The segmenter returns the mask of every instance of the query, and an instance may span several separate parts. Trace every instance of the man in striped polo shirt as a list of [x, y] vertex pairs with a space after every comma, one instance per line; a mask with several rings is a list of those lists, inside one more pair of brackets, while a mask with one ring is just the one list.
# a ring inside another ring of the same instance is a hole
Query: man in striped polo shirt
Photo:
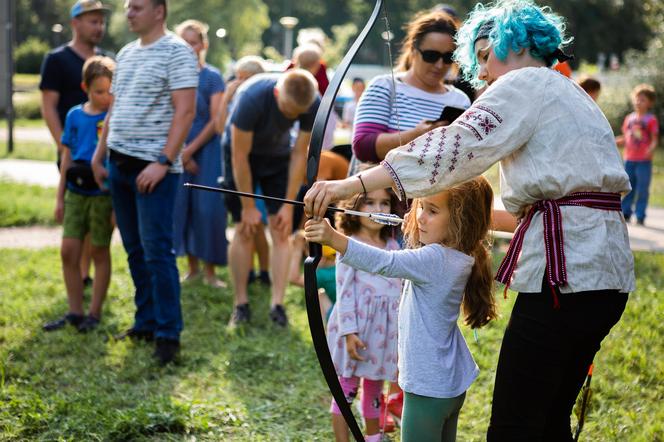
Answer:
[[[197, 60], [189, 45], [166, 29], [167, 0], [128, 0], [125, 5], [129, 29], [140, 37], [126, 46], [118, 53], [116, 73], [111, 87], [114, 98], [93, 162], [95, 177], [101, 185], [108, 179], [118, 226], [121, 234], [135, 288], [136, 311], [134, 325], [117, 338], [127, 337], [149, 341], [156, 338], [155, 356], [162, 365], [171, 362], [179, 350], [179, 337], [183, 326], [180, 299], [180, 287], [173, 246], [173, 211], [177, 184], [182, 168], [179, 153], [195, 115], [195, 94], [198, 81]], [[107, 148], [110, 148], [108, 171], [104, 165]]]

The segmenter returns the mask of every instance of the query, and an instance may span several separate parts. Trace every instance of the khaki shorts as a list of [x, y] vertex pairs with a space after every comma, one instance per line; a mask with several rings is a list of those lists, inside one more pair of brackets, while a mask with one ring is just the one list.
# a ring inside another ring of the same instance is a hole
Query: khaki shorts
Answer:
[[63, 238], [73, 238], [83, 240], [87, 233], [90, 233], [92, 246], [100, 247], [109, 247], [113, 230], [111, 222], [112, 204], [110, 195], [88, 196], [75, 193], [67, 190], [65, 194], [64, 227]]

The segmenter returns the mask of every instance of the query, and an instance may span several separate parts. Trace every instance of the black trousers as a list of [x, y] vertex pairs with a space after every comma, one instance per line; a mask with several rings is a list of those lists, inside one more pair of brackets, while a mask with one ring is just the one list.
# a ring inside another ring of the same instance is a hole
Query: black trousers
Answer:
[[488, 442], [505, 441], [548, 441], [565, 442], [573, 440], [570, 425], [570, 415], [590, 365], [603, 340], [622, 315], [628, 298], [627, 294], [612, 290], [592, 291], [569, 294], [561, 294], [556, 290], [560, 303], [560, 309], [554, 309], [551, 290], [545, 282], [540, 293], [519, 293], [502, 342], [497, 369], [493, 396], [492, 413], [487, 438]]

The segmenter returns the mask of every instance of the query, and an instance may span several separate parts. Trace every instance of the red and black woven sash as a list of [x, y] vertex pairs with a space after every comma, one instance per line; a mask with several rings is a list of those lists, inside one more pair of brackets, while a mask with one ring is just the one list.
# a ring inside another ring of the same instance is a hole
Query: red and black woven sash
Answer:
[[548, 282], [554, 294], [554, 300], [557, 305], [554, 288], [566, 285], [567, 278], [563, 239], [562, 217], [559, 206], [579, 206], [602, 210], [621, 211], [621, 199], [619, 193], [591, 192], [577, 192], [556, 200], [542, 200], [534, 203], [525, 218], [521, 220], [510, 243], [507, 253], [497, 271], [496, 280], [506, 285], [507, 291], [521, 251], [525, 234], [535, 213], [543, 211], [544, 238], [546, 253], [546, 269]]

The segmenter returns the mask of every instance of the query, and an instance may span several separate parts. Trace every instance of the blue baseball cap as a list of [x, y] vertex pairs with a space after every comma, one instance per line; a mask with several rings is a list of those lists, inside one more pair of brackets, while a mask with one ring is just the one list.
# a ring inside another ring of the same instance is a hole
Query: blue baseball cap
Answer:
[[79, 0], [72, 6], [70, 14], [71, 18], [75, 18], [83, 14], [90, 12], [97, 11], [101, 11], [106, 13], [110, 12], [110, 9], [104, 6], [101, 1], [95, 0]]

